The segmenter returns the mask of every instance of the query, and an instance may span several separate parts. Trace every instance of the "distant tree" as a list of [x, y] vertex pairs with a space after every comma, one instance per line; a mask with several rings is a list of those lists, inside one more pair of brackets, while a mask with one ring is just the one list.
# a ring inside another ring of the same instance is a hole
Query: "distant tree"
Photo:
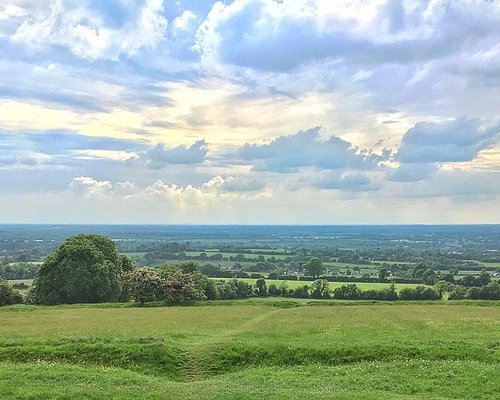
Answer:
[[198, 266], [198, 268], [199, 272], [208, 276], [212, 276], [216, 277], [217, 276], [221, 273], [221, 269], [219, 266], [211, 264], [205, 264]]
[[430, 285], [434, 285], [437, 281], [437, 276], [435, 272], [433, 270], [429, 269], [422, 274], [422, 278], [425, 284]]
[[244, 281], [240, 280], [234, 280], [234, 284], [236, 289], [236, 297], [239, 298], [244, 298], [251, 297], [253, 293], [252, 290], [252, 286], [248, 283]]
[[269, 296], [275, 297], [281, 295], [281, 290], [275, 285], [277, 284], [271, 283], [268, 288], [268, 292]]
[[309, 288], [307, 285], [303, 285], [303, 286], [296, 287], [293, 291], [292, 296], [296, 298], [309, 298]]
[[318, 257], [314, 257], [310, 259], [305, 263], [303, 268], [306, 273], [310, 276], [314, 278], [317, 278], [325, 272], [325, 268], [322, 263], [321, 259], [317, 258]]
[[92, 235], [79, 235], [71, 237], [64, 242], [55, 252], [48, 256], [40, 268], [37, 278], [34, 283], [39, 301], [43, 304], [82, 303], [92, 303], [116, 301], [121, 291], [118, 276], [124, 272], [123, 268], [129, 268], [129, 263], [119, 254], [113, 241], [103, 236], [91, 234]]
[[449, 273], [450, 274], [444, 274], [440, 279], [447, 282], [454, 283], [455, 281], [454, 277], [453, 275]]
[[193, 262], [187, 262], [179, 265], [179, 268], [182, 273], [187, 274], [193, 273], [197, 271], [197, 265]]
[[263, 278], [258, 278], [255, 285], [256, 289], [256, 292], [257, 296], [264, 297], [268, 295], [268, 292], [265, 279]]
[[325, 299], [329, 297], [329, 282], [323, 279], [321, 280], [317, 280], [312, 283], [311, 288], [311, 292], [310, 294], [311, 298], [320, 299]]
[[159, 269], [159, 274], [162, 278], [166, 278], [171, 275], [174, 274], [180, 273], [181, 272], [179, 267], [175, 265], [171, 264], [163, 264]]
[[470, 287], [477, 286], [478, 284], [476, 277], [475, 277], [472, 275], [467, 275], [463, 277], [459, 283], [463, 285], [463, 286]]
[[491, 281], [491, 275], [485, 270], [483, 270], [477, 278], [477, 284], [478, 282], [481, 286], [485, 286], [488, 285]]
[[332, 297], [336, 299], [347, 300], [355, 300], [360, 298], [361, 296], [361, 292], [358, 287], [354, 284], [350, 284], [352, 285], [343, 285], [334, 289], [332, 293]]
[[275, 280], [277, 280], [279, 275], [279, 274], [275, 272], [272, 272], [268, 274], [268, 279]]
[[378, 277], [379, 281], [383, 282], [386, 281], [389, 275], [389, 271], [385, 268], [381, 268], [380, 270], [379, 268]]

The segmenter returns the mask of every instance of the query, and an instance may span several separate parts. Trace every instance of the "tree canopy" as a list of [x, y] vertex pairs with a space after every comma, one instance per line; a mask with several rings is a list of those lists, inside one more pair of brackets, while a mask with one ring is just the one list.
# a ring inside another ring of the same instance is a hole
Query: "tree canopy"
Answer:
[[106, 237], [93, 234], [87, 235], [83, 234], [68, 238], [55, 252], [48, 256], [42, 265], [35, 283], [38, 300], [43, 304], [82, 303], [92, 303], [114, 301], [118, 298], [121, 290], [118, 278], [119, 274], [132, 270], [132, 265], [126, 256], [120, 255], [113, 241]]
[[325, 272], [325, 269], [320, 258], [316, 257], [314, 257], [310, 259], [304, 264], [304, 269], [308, 275], [314, 277], [312, 278], [317, 278]]

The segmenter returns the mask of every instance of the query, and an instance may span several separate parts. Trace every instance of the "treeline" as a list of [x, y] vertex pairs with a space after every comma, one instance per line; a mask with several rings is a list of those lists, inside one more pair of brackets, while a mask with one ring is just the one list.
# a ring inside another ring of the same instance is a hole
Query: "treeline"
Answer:
[[413, 288], [402, 288], [399, 292], [393, 284], [385, 288], [377, 289], [361, 290], [356, 284], [343, 285], [330, 290], [329, 281], [318, 279], [298, 287], [290, 288], [285, 281], [279, 286], [272, 282], [269, 286], [264, 278], [257, 279], [253, 285], [236, 278], [228, 280], [214, 280], [194, 270], [193, 264], [187, 263], [178, 268], [172, 267], [163, 268], [158, 272], [149, 268], [142, 268], [129, 273], [124, 278], [124, 284], [132, 300], [141, 303], [152, 301], [164, 301], [171, 304], [189, 300], [217, 300], [240, 299], [252, 297], [280, 297], [310, 299], [363, 300], [395, 301], [402, 300], [480, 299], [489, 300], [500, 300], [500, 284], [491, 281], [487, 286], [466, 288], [460, 285], [446, 284], [449, 286], [437, 285], [433, 287], [417, 286]]
[[[24, 298], [24, 302], [30, 304], [47, 304], [97, 303], [133, 300], [140, 303], [159, 301], [174, 304], [189, 300], [211, 300], [274, 296], [302, 298], [352, 300], [362, 299], [371, 300], [436, 300], [449, 295], [450, 299], [468, 298], [473, 299], [500, 299], [500, 285], [496, 282], [491, 282], [491, 276], [484, 270], [479, 277], [466, 277], [456, 282], [452, 276], [437, 276], [434, 271], [423, 268], [422, 276], [433, 274], [440, 281], [433, 287], [405, 288], [398, 292], [393, 284], [383, 289], [362, 291], [353, 283], [330, 290], [328, 279], [321, 278], [325, 268], [318, 257], [311, 258], [304, 265], [304, 270], [309, 276], [300, 278], [306, 282], [300, 287], [291, 288], [284, 282], [278, 286], [274, 284], [268, 285], [264, 277], [258, 276], [253, 285], [237, 278], [228, 281], [211, 279], [193, 261], [176, 266], [167, 264], [156, 270], [148, 268], [134, 269], [132, 263], [125, 255], [118, 252], [115, 244], [108, 238], [97, 235], [78, 235], [68, 239], [53, 253], [46, 258], [45, 262], [41, 265], [33, 286]], [[2, 280], [0, 288], [0, 305], [18, 303], [23, 300], [22, 296]], [[387, 271], [380, 269], [377, 281], [391, 283], [387, 278]], [[373, 281], [368, 277], [360, 277], [368, 282]]]
[[14, 264], [8, 264], [0, 265], [0, 279], [12, 280], [21, 279], [34, 279], [38, 272], [39, 266], [35, 264], [19, 262]]

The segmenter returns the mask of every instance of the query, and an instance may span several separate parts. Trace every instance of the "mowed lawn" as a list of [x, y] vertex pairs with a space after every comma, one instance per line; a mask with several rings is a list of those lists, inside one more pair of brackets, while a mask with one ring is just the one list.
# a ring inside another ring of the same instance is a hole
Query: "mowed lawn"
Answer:
[[102, 399], [303, 399], [497, 399], [500, 388], [500, 308], [498, 303], [439, 303], [313, 304], [277, 300], [273, 301], [238, 301], [201, 306], [143, 308], [103, 306], [75, 306], [41, 307], [16, 306], [0, 308], [0, 399]]

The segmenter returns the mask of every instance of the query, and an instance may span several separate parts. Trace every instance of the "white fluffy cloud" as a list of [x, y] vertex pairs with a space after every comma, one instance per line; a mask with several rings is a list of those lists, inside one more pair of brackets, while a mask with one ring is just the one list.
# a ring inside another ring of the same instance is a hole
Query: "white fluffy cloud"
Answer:
[[20, 42], [40, 46], [51, 44], [65, 47], [78, 56], [84, 58], [117, 60], [122, 54], [132, 56], [142, 49], [153, 47], [163, 40], [166, 29], [167, 22], [163, 14], [163, 0], [147, 0], [130, 2], [126, 1], [110, 2], [98, 0], [53, 0], [46, 3], [46, 9], [42, 12], [38, 9], [36, 14], [28, 16], [15, 32], [14, 39]]

